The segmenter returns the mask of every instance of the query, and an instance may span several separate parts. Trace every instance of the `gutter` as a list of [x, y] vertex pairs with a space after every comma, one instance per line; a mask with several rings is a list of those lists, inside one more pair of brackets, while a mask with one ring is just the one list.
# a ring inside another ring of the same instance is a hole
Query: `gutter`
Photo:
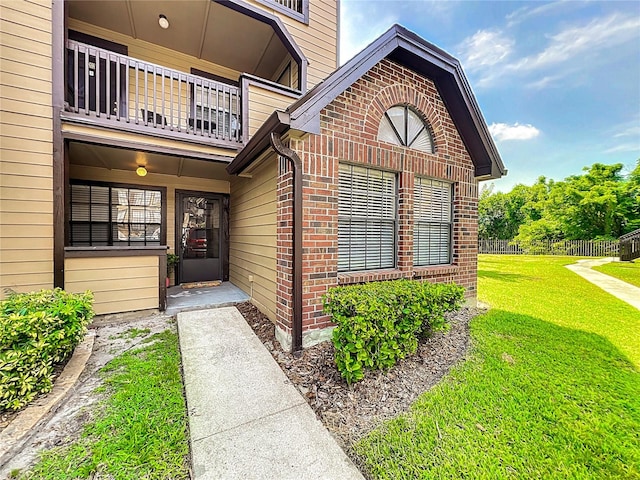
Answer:
[[236, 157], [226, 168], [227, 172], [232, 175], [237, 175], [250, 166], [253, 160], [269, 148], [273, 148], [275, 152], [290, 162], [294, 171], [293, 186], [293, 267], [292, 271], [293, 281], [293, 311], [292, 334], [292, 352], [299, 352], [302, 348], [302, 212], [302, 163], [300, 158], [294, 151], [283, 144], [281, 135], [290, 130], [290, 118], [288, 112], [274, 111], [262, 125]]
[[271, 145], [278, 154], [290, 162], [294, 171], [293, 186], [293, 257], [293, 267], [292, 271], [293, 281], [293, 311], [292, 334], [292, 354], [302, 349], [302, 163], [300, 158], [297, 153], [283, 144], [280, 134], [275, 132], [271, 132], [270, 137], [270, 141]]

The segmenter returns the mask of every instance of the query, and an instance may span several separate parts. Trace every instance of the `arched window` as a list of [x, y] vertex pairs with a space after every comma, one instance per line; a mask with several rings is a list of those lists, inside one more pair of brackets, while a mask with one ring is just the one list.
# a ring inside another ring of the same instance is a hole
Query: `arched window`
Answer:
[[378, 140], [398, 145], [405, 146], [430, 153], [434, 153], [434, 148], [432, 136], [429, 126], [416, 112], [406, 105], [396, 105], [387, 110], [383, 116], [379, 126], [378, 135]]

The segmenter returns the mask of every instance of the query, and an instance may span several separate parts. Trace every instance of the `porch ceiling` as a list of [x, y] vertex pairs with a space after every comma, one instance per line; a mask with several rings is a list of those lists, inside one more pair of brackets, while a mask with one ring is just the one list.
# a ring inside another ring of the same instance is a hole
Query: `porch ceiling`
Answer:
[[149, 173], [230, 181], [230, 177], [225, 168], [228, 163], [202, 160], [139, 151], [77, 142], [70, 142], [69, 149], [69, 158], [70, 164], [75, 165], [103, 168], [114, 170], [135, 171], [138, 166], [145, 166]]
[[[78, 20], [177, 51], [242, 72], [250, 73], [265, 78], [272, 78], [287, 55], [288, 51], [271, 26], [211, 0], [114, 0], [103, 1], [87, 0], [67, 1], [69, 16]], [[171, 24], [165, 31], [158, 24], [159, 14], [165, 15]]]

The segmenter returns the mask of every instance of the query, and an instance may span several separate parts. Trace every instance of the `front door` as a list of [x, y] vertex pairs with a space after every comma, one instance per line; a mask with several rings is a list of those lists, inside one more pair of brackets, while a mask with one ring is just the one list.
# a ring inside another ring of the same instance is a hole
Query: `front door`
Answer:
[[176, 193], [176, 214], [176, 244], [180, 262], [178, 270], [180, 283], [219, 280], [223, 280], [223, 260], [225, 256], [225, 247], [223, 223], [223, 197], [215, 194], [187, 192], [189, 193]]

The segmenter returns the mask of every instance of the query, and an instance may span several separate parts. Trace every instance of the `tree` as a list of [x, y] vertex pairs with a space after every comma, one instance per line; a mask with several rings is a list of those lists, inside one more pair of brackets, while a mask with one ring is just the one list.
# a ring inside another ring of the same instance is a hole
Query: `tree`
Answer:
[[521, 184], [516, 185], [511, 192], [505, 193], [499, 192], [493, 193], [493, 185], [485, 187], [481, 190], [478, 209], [479, 215], [479, 238], [508, 239], [513, 239], [518, 233], [521, 226], [530, 222], [540, 219], [542, 215], [542, 205], [548, 194], [548, 185], [545, 177], [540, 177], [534, 186], [528, 186]]
[[625, 180], [621, 173], [623, 164], [605, 165], [597, 163], [588, 168], [585, 167], [586, 174], [570, 176], [563, 181], [555, 183], [550, 191], [544, 215], [549, 220], [558, 225], [562, 233], [562, 237], [571, 240], [605, 238], [616, 238], [621, 235], [627, 220], [628, 206], [625, 197]]
[[640, 227], [640, 159], [630, 175], [623, 175], [623, 164], [606, 165], [597, 163], [583, 169], [584, 174], [571, 176], [559, 182], [541, 177], [531, 186], [518, 184], [509, 193], [493, 192], [493, 186], [482, 189], [479, 202], [479, 234], [480, 238], [513, 239], [528, 243], [545, 240], [616, 238]]

